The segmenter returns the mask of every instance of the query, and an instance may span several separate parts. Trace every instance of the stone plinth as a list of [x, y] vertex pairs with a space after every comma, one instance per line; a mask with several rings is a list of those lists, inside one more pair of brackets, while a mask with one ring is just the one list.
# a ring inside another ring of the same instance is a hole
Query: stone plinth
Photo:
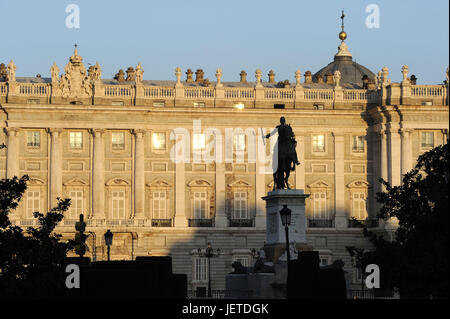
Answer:
[[285, 204], [292, 212], [291, 219], [291, 223], [289, 227], [289, 239], [290, 243], [295, 242], [298, 249], [309, 250], [306, 246], [306, 236], [305, 199], [310, 195], [304, 194], [304, 190], [300, 189], [293, 189], [289, 190], [276, 190], [269, 192], [267, 196], [261, 198], [266, 201], [266, 240], [265, 251], [267, 256], [267, 260], [274, 261], [285, 251], [286, 240], [285, 229], [281, 222], [280, 211]]

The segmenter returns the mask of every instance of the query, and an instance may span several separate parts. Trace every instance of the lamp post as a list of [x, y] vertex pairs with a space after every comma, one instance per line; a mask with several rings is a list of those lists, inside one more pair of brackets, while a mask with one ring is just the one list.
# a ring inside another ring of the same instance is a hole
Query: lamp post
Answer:
[[108, 229], [106, 233], [104, 234], [105, 242], [107, 246], [107, 258], [109, 262], [110, 260], [110, 246], [112, 245], [113, 233]]
[[288, 227], [291, 223], [291, 213], [292, 213], [291, 209], [287, 208], [287, 205], [283, 205], [283, 207], [280, 212], [280, 213], [282, 224], [285, 228], [286, 240], [286, 244], [287, 264], [287, 270], [288, 276], [289, 278], [290, 261], [290, 257], [289, 236], [289, 227]]
[[198, 252], [199, 256], [206, 257], [208, 260], [208, 298], [212, 298], [211, 285], [211, 276], [210, 259], [216, 257], [220, 256], [221, 251], [219, 247], [215, 252], [213, 249], [211, 245], [211, 243], [208, 243], [204, 253], [203, 253], [201, 248], [198, 248]]

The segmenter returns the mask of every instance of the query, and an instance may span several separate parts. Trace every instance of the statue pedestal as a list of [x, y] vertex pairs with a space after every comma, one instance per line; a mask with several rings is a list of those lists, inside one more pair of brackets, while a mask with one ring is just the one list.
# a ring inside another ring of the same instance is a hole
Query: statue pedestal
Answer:
[[306, 234], [305, 199], [310, 195], [304, 194], [304, 190], [299, 189], [284, 190], [276, 190], [269, 192], [267, 196], [261, 198], [266, 201], [266, 243], [264, 248], [266, 255], [266, 260], [276, 263], [278, 259], [286, 250], [286, 242], [285, 229], [281, 222], [280, 211], [285, 204], [292, 211], [291, 220], [289, 227], [289, 243], [296, 243], [296, 249], [300, 251], [307, 251], [313, 248], [307, 245]]

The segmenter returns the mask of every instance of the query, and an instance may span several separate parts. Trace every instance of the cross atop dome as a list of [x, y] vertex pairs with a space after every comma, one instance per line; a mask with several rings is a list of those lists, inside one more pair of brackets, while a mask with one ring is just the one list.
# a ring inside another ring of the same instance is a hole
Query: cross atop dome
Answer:
[[341, 21], [342, 19], [341, 32], [339, 34], [339, 38], [343, 41], [347, 38], [347, 34], [344, 30], [344, 19], [345, 17], [344, 10], [342, 10]]
[[345, 17], [344, 10], [342, 10], [342, 14], [340, 18], [341, 18], [342, 22], [341, 27], [341, 32], [339, 33], [339, 37], [341, 41], [341, 43], [338, 48], [338, 53], [334, 56], [337, 57], [352, 57], [352, 54], [348, 51], [348, 47], [346, 43], [343, 41], [347, 38], [347, 34], [344, 30], [344, 19]]

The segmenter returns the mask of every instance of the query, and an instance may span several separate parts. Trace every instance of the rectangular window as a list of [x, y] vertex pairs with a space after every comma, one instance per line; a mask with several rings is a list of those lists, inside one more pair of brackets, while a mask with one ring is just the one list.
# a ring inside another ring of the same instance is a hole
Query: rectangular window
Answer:
[[421, 146], [423, 149], [427, 149], [435, 147], [434, 146], [434, 133], [432, 132], [422, 132], [421, 135]]
[[355, 152], [364, 152], [364, 136], [352, 136], [352, 151]]
[[233, 262], [238, 261], [236, 262], [240, 262], [242, 266], [247, 267], [249, 267], [250, 258], [247, 256], [242, 256], [237, 255], [233, 256]]
[[354, 267], [356, 268], [353, 268], [353, 282], [356, 283], [361, 283], [363, 279], [362, 269], [358, 267]]
[[312, 144], [313, 152], [325, 152], [325, 136], [323, 135], [313, 135], [312, 138]]
[[166, 148], [166, 134], [162, 132], [154, 132], [156, 133], [152, 133], [152, 141], [153, 149], [158, 150], [165, 150]]
[[197, 219], [207, 219], [207, 193], [205, 192], [195, 192], [194, 195], [194, 218]]
[[195, 102], [193, 103], [194, 107], [205, 107], [205, 102]]
[[328, 257], [320, 257], [320, 266], [328, 266], [329, 262]]
[[124, 132], [113, 132], [111, 136], [112, 138], [112, 149], [115, 150], [122, 150], [125, 148], [124, 139]]
[[157, 192], [153, 192], [153, 219], [165, 219], [167, 218], [166, 209], [166, 192], [164, 191], [155, 191]]
[[28, 131], [27, 134], [27, 147], [32, 148], [39, 148], [40, 146], [40, 132], [38, 131]]
[[112, 191], [112, 218], [115, 219], [124, 219], [125, 217], [125, 192], [123, 191]]
[[234, 201], [233, 218], [236, 219], [246, 219], [248, 218], [247, 213], [247, 193], [245, 192], [234, 192]]
[[328, 216], [326, 208], [326, 193], [324, 192], [318, 192], [313, 194], [313, 218], [316, 219], [328, 219]]
[[30, 190], [31, 191], [27, 191], [27, 214], [26, 218], [30, 219], [34, 217], [33, 214], [35, 212], [39, 212], [40, 210], [40, 191], [36, 191]]
[[358, 220], [364, 220], [367, 218], [365, 194], [363, 193], [355, 193], [353, 194], [352, 213], [352, 217], [356, 218]]
[[208, 267], [208, 262], [206, 257], [201, 257], [198, 256], [194, 257], [194, 276], [193, 280], [196, 281], [207, 281]]
[[234, 147], [236, 151], [241, 151], [239, 152], [245, 151], [246, 144], [245, 139], [245, 134], [235, 134], [234, 136], [233, 134], [233, 139]]
[[70, 194], [71, 204], [69, 210], [69, 215], [71, 219], [78, 219], [79, 215], [83, 213], [83, 192], [81, 191], [71, 191]]
[[161, 102], [153, 102], [153, 106], [156, 107], [163, 107], [165, 106], [165, 102], [163, 101]]
[[70, 144], [70, 148], [73, 149], [81, 149], [83, 145], [83, 133], [81, 132], [70, 132], [69, 134]]
[[205, 149], [206, 142], [205, 135], [203, 134], [195, 133], [194, 135], [194, 139], [193, 143], [194, 147], [194, 150], [201, 150]]

